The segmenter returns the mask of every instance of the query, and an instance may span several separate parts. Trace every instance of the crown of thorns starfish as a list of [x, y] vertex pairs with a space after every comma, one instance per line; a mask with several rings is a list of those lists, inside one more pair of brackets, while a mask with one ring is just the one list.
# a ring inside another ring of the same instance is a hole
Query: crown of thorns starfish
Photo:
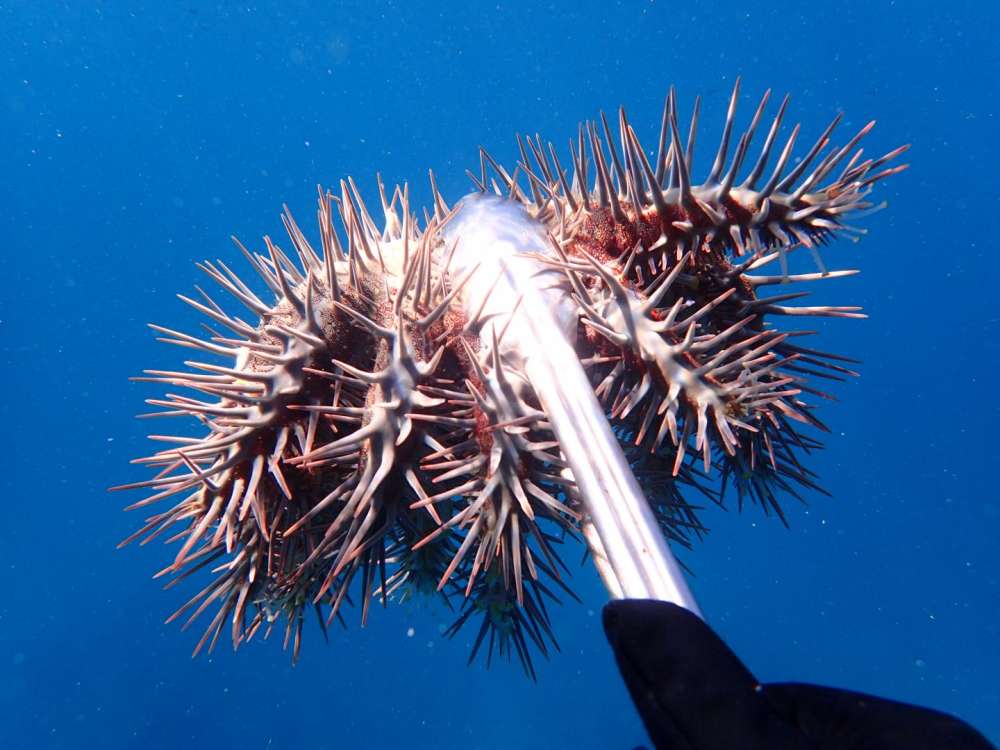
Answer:
[[[587, 525], [589, 516], [544, 404], [517, 355], [516, 310], [503, 317], [490, 309], [493, 279], [467, 246], [467, 228], [507, 210], [516, 225], [536, 228], [545, 251], [530, 253], [536, 275], [560, 306], [565, 334], [666, 538], [684, 546], [704, 532], [693, 498], [719, 503], [730, 493], [784, 519], [778, 496], [819, 489], [803, 458], [821, 445], [802, 426], [824, 429], [807, 397], [829, 398], [812, 383], [854, 375], [851, 360], [803, 345], [809, 331], [775, 326], [771, 321], [794, 316], [863, 317], [858, 308], [789, 305], [807, 294], [785, 285], [855, 274], [826, 269], [817, 249], [837, 235], [863, 233], [844, 222], [874, 208], [868, 196], [875, 183], [905, 167], [887, 165], [906, 148], [866, 160], [858, 143], [873, 127], [871, 122], [840, 147], [829, 147], [839, 114], [792, 167], [798, 125], [777, 148], [788, 97], [782, 101], [757, 152], [751, 145], [770, 97], [766, 92], [730, 156], [739, 86], [737, 81], [712, 167], [700, 185], [691, 176], [699, 109], [697, 100], [683, 140], [673, 90], [666, 99], [655, 159], [648, 155], [621, 109], [616, 142], [606, 118], [583, 124], [569, 144], [569, 173], [551, 143], [517, 137], [521, 158], [511, 172], [482, 150], [475, 194], [450, 209], [431, 178], [434, 208], [417, 221], [405, 185], [388, 192], [378, 180], [384, 223], [376, 224], [352, 180], [341, 181], [339, 194], [319, 191], [319, 253], [284, 208], [290, 253], [265, 237], [265, 252], [251, 252], [235, 241], [267, 290], [255, 290], [221, 260], [198, 266], [251, 313], [249, 322], [226, 310], [204, 291], [182, 299], [210, 319], [202, 338], [154, 325], [160, 340], [214, 356], [215, 362], [189, 361], [185, 371], [146, 370], [142, 379], [182, 390], [147, 402], [163, 409], [147, 417], [186, 417], [199, 423], [201, 436], [151, 435], [167, 447], [136, 462], [153, 468], [155, 477], [117, 488], [151, 492], [132, 509], [167, 503], [125, 542], [166, 537], [180, 546], [172, 563], [157, 575], [172, 575], [168, 587], [205, 568], [215, 577], [171, 617], [190, 623], [211, 607], [216, 611], [195, 650], [214, 645], [228, 622], [235, 646], [284, 618], [285, 642], [298, 657], [305, 609], [314, 608], [324, 632], [354, 588], [366, 619], [371, 601], [437, 593], [460, 608], [451, 636], [473, 617], [481, 620], [473, 649], [514, 655], [533, 676], [532, 651], [556, 647], [545, 605], [560, 592], [571, 596], [558, 544]], [[814, 254], [817, 272], [789, 275], [786, 257], [802, 247]]]

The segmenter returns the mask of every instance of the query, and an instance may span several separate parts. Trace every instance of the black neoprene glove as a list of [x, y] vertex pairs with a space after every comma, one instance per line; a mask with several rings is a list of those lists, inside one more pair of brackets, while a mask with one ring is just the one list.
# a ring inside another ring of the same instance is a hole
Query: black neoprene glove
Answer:
[[625, 600], [609, 603], [604, 610], [604, 627], [622, 675], [657, 750], [971, 750], [996, 750], [979, 732], [957, 718], [944, 713], [850, 691], [797, 683], [760, 684], [717, 634], [699, 618], [677, 605], [657, 601]]

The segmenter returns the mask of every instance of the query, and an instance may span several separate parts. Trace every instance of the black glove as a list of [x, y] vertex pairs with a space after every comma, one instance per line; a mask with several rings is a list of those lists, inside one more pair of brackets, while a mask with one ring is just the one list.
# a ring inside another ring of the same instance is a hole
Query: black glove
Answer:
[[686, 609], [662, 601], [624, 600], [608, 603], [603, 612], [604, 627], [620, 671], [657, 750], [966, 750], [996, 750], [982, 735], [966, 723], [947, 714], [894, 701], [838, 689], [792, 683], [762, 685], [711, 628]]

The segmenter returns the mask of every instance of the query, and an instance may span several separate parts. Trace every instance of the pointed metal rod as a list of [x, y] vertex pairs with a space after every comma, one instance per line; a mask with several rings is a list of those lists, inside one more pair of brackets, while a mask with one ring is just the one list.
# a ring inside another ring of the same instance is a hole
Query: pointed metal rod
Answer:
[[447, 247], [457, 240], [450, 271], [458, 277], [479, 265], [467, 282], [461, 296], [467, 315], [478, 314], [488, 322], [480, 333], [482, 360], [498, 339], [499, 361], [526, 375], [528, 386], [539, 398], [568, 464], [588, 515], [583, 534], [611, 597], [668, 600], [700, 615], [700, 611], [646, 501], [573, 347], [579, 313], [562, 274], [536, 256], [556, 257], [543, 228], [517, 203], [493, 195], [473, 194], [464, 198], [444, 233]]

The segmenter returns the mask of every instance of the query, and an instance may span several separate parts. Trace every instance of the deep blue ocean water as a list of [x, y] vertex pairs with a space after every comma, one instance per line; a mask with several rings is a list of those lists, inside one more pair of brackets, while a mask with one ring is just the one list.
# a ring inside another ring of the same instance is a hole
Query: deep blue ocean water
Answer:
[[[278, 639], [190, 659], [199, 632], [162, 623], [186, 597], [149, 579], [170, 557], [162, 546], [114, 548], [140, 521], [106, 486], [143, 477], [127, 460], [144, 452], [148, 425], [131, 419], [157, 390], [126, 380], [145, 367], [176, 368], [185, 356], [154, 342], [147, 321], [193, 330], [198, 318], [173, 296], [202, 281], [192, 261], [218, 257], [241, 264], [228, 238], [279, 234], [282, 201], [303, 219], [314, 214], [315, 186], [353, 175], [372, 200], [377, 169], [387, 182], [410, 180], [417, 205], [427, 202], [426, 171], [431, 166], [450, 201], [470, 189], [463, 170], [477, 167], [478, 144], [514, 162], [514, 132], [537, 131], [563, 145], [579, 120], [624, 103], [642, 136], [654, 140], [665, 90], [675, 83], [686, 107], [697, 92], [704, 96], [702, 145], [714, 142], [734, 75], [744, 76], [744, 117], [765, 87], [793, 94], [791, 113], [811, 138], [841, 109], [847, 132], [877, 117], [869, 153], [912, 142], [911, 169], [877, 189], [891, 207], [863, 221], [871, 233], [856, 245], [841, 240], [824, 255], [832, 267], [862, 267], [863, 274], [817, 290], [826, 303], [864, 305], [871, 319], [824, 324], [822, 348], [864, 359], [863, 377], [835, 388], [841, 401], [822, 410], [832, 432], [814, 465], [833, 497], [811, 496], [808, 509], [789, 504], [791, 531], [753, 511], [707, 514], [712, 535], [685, 557], [706, 616], [763, 680], [801, 680], [848, 687], [957, 712], [1000, 741], [998, 496], [995, 470], [999, 313], [996, 305], [998, 52], [992, 35], [1000, 16], [992, 2], [713, 3], [623, 2], [355, 3], [48, 2], [0, 2], [0, 196], [4, 269], [0, 313], [3, 520], [0, 524], [0, 744], [5, 748], [498, 748], [630, 748], [646, 740], [599, 628], [604, 592], [590, 567], [574, 568], [573, 585], [583, 600], [553, 611], [562, 653], [538, 664], [538, 684], [527, 681], [516, 665], [465, 666], [472, 628], [450, 643], [439, 635], [452, 616], [435, 604], [375, 611], [367, 628], [333, 629], [329, 646], [308, 627], [303, 659], [293, 668]], [[699, 151], [703, 174], [710, 145]]]

